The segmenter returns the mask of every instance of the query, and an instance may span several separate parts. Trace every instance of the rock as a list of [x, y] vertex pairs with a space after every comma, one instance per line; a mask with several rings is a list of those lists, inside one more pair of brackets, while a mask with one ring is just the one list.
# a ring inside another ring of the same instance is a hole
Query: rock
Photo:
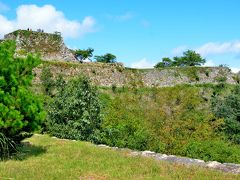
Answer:
[[137, 156], [141, 155], [141, 152], [137, 151], [131, 151], [130, 154], [132, 156]]
[[156, 159], [159, 160], [165, 160], [168, 156], [165, 154], [156, 154]]
[[210, 161], [208, 162], [207, 162], [206, 166], [208, 167], [215, 168], [221, 165], [222, 164], [216, 161]]
[[96, 146], [99, 146], [97, 147], [106, 148], [111, 148], [109, 146], [102, 144], [100, 144]]
[[66, 46], [63, 41], [63, 38], [58, 34], [45, 33], [33, 31], [22, 30], [18, 30], [4, 36], [4, 40], [15, 40], [16, 42], [16, 56], [25, 57], [29, 53], [40, 53], [43, 60], [50, 60], [69, 61], [77, 61], [72, 52]]
[[156, 155], [156, 153], [151, 151], [144, 151], [140, 153], [144, 156], [152, 156]]

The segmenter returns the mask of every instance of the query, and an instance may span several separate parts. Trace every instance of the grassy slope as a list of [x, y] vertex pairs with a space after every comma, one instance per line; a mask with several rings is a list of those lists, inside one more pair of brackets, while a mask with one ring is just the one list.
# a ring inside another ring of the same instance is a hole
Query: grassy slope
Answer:
[[29, 141], [34, 145], [25, 147], [22, 150], [18, 155], [18, 160], [9, 160], [4, 162], [0, 162], [0, 179], [8, 178], [21, 179], [77, 179], [81, 178], [94, 179], [240, 179], [240, 175], [226, 174], [220, 172], [207, 169], [203, 169], [198, 167], [188, 167], [176, 164], [173, 164], [165, 162], [158, 162], [150, 158], [136, 157], [130, 157], [127, 151], [115, 151], [107, 149], [102, 149], [97, 147], [92, 144], [84, 142], [76, 142], [50, 138], [48, 136], [36, 135], [25, 141]]

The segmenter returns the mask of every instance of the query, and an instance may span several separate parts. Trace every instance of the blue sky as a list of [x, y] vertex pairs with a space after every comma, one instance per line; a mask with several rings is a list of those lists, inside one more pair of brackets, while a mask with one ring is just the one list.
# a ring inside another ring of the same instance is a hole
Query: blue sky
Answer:
[[154, 0], [86, 0], [40, 0], [0, 0], [0, 38], [6, 33], [15, 29], [31, 27], [32, 29], [43, 28], [46, 32], [61, 31], [64, 37], [66, 44], [71, 48], [77, 48], [84, 49], [91, 47], [95, 49], [94, 54], [99, 55], [107, 53], [112, 53], [116, 55], [118, 61], [122, 62], [127, 66], [142, 68], [150, 67], [162, 60], [162, 57], [171, 57], [181, 55], [184, 50], [191, 49], [195, 50], [207, 59], [207, 65], [212, 66], [212, 65], [227, 64], [235, 71], [240, 70], [240, 25], [239, 21], [240, 17], [240, 0], [204, 0], [200, 1], [180, 0], [170, 0], [166, 1]]

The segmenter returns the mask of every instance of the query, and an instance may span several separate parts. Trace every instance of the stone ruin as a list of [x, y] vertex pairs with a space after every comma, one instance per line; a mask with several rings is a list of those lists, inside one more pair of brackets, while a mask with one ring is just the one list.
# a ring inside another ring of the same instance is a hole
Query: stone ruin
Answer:
[[70, 49], [67, 48], [60, 33], [45, 33], [42, 29], [41, 31], [23, 30], [18, 30], [13, 32], [12, 32], [4, 36], [4, 40], [12, 40], [16, 41], [16, 55], [19, 56], [25, 56], [29, 53], [38, 53], [40, 54], [42, 59], [45, 60], [72, 61], [77, 61]]

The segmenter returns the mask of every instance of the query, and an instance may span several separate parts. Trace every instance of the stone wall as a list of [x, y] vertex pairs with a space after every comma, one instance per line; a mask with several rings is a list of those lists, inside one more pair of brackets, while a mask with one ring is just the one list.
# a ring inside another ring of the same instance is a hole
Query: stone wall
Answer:
[[31, 31], [25, 30], [18, 30], [4, 36], [5, 41], [6, 40], [12, 40], [16, 41], [16, 55], [19, 56], [25, 56], [29, 53], [40, 53], [43, 60], [50, 60], [69, 61], [76, 61], [75, 57], [74, 56], [71, 52], [65, 45], [61, 36], [62, 35], [48, 33]]
[[131, 156], [137, 156], [150, 157], [156, 160], [157, 161], [165, 161], [173, 163], [180, 164], [188, 166], [195, 166], [200, 167], [213, 169], [218, 170], [225, 172], [237, 174], [240, 174], [240, 164], [228, 163], [222, 163], [215, 161], [209, 161], [207, 162], [203, 160], [190, 158], [186, 157], [182, 157], [173, 155], [169, 155], [157, 153], [150, 151], [136, 151], [124, 148], [112, 147], [102, 144], [98, 145], [95, 146], [102, 148], [107, 148], [118, 151], [125, 151]]
[[237, 83], [237, 75], [230, 72], [228, 68], [218, 67], [190, 67], [157, 69], [141, 70], [126, 68], [121, 64], [117, 63], [115, 64], [93, 63], [76, 63], [51, 61], [46, 61], [37, 68], [35, 69], [36, 77], [34, 81], [36, 83], [40, 83], [40, 77], [42, 68], [46, 67], [50, 68], [55, 77], [59, 74], [62, 74], [66, 79], [77, 76], [81, 74], [88, 76], [91, 80], [93, 84], [100, 86], [106, 86], [110, 87], [114, 85], [118, 87], [124, 86], [145, 87], [163, 87], [172, 86], [180, 84], [204, 84], [211, 83], [215, 84], [219, 83], [224, 82], [231, 84]]

